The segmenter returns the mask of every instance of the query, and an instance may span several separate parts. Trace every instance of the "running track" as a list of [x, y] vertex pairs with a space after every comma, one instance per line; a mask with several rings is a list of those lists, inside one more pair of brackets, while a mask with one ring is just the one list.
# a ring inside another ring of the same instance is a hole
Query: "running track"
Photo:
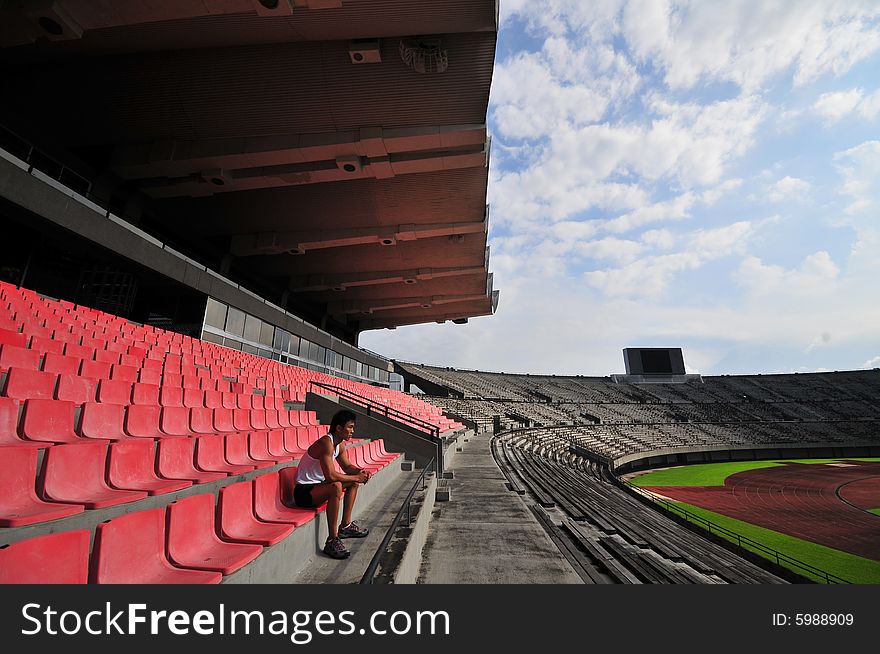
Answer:
[[694, 487], [674, 486], [648, 487], [644, 489], [677, 501], [684, 502], [755, 525], [871, 559], [880, 560], [880, 516], [869, 513], [868, 509], [880, 508], [880, 462], [842, 461], [836, 464], [807, 464], [787, 463], [783, 466], [751, 470], [733, 474], [726, 479], [723, 486]]

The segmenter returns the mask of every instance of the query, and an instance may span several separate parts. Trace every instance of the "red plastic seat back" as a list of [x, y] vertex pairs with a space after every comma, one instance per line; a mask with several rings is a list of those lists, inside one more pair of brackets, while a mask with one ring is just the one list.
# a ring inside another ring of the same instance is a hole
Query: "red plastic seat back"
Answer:
[[126, 415], [125, 430], [131, 437], [152, 438], [161, 438], [163, 434], [159, 430], [160, 415], [161, 407], [157, 406], [145, 406], [131, 405], [127, 408]]
[[83, 405], [80, 421], [80, 435], [85, 438], [111, 440], [118, 440], [127, 438], [123, 429], [125, 414], [125, 407], [114, 404], [102, 404], [90, 402]]
[[74, 431], [74, 407], [73, 403], [65, 401], [34, 399], [25, 401], [20, 433], [29, 440], [48, 442], [75, 442], [79, 440]]
[[17, 542], [0, 548], [0, 584], [84, 584], [88, 582], [90, 531], [85, 529], [49, 534]]
[[222, 576], [218, 573], [200, 572], [175, 568], [169, 563], [165, 554], [166, 528], [165, 508], [159, 508], [123, 515], [97, 526], [92, 567], [92, 581], [96, 583], [129, 583], [138, 584], [161, 583], [218, 583]]
[[4, 396], [14, 399], [23, 400], [32, 398], [52, 400], [54, 396], [57, 374], [46, 372], [41, 372], [36, 370], [19, 368], [10, 368], [3, 392]]
[[34, 350], [30, 350], [9, 344], [2, 344], [0, 347], [0, 371], [4, 371], [12, 368], [21, 368], [33, 370], [38, 370], [40, 363], [40, 353]]

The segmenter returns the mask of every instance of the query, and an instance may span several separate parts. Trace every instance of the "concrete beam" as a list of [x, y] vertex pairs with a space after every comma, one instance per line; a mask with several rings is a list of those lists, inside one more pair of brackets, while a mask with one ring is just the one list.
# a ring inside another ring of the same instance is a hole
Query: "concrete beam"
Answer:
[[216, 194], [276, 187], [346, 181], [369, 178], [383, 179], [400, 175], [466, 168], [485, 167], [488, 162], [488, 151], [485, 145], [474, 145], [452, 150], [408, 153], [373, 158], [354, 156], [338, 157], [334, 160], [326, 160], [231, 170], [214, 168], [176, 178], [153, 178], [145, 181], [141, 186], [142, 191], [153, 198], [204, 197]]
[[421, 239], [472, 233], [487, 233], [487, 221], [483, 221], [425, 225], [409, 224], [393, 226], [376, 226], [367, 228], [349, 229], [326, 229], [306, 231], [273, 232], [233, 235], [230, 251], [236, 256], [268, 255], [285, 253], [301, 254], [308, 250], [342, 247], [369, 244], [394, 245], [399, 241], [411, 241]]
[[468, 146], [484, 146], [487, 142], [487, 129], [485, 124], [466, 124], [397, 128], [365, 127], [358, 130], [216, 139], [160, 141], [122, 147], [115, 151], [111, 166], [116, 173], [126, 179], [141, 179], [155, 177], [181, 177], [211, 169], [239, 170], [333, 160], [346, 157], [364, 157], [375, 161], [376, 166], [384, 165], [382, 158], [409, 152], [443, 151]]
[[454, 295], [432, 296], [400, 298], [377, 298], [369, 300], [346, 300], [328, 303], [327, 312], [334, 316], [342, 316], [348, 314], [368, 314], [395, 309], [416, 307], [431, 308], [440, 305], [446, 305], [461, 302], [485, 299], [486, 295], [473, 294], [471, 295]]
[[318, 291], [330, 290], [344, 290], [349, 287], [367, 286], [398, 283], [415, 284], [422, 280], [427, 280], [444, 277], [452, 277], [485, 273], [485, 269], [479, 266], [469, 267], [439, 268], [428, 268], [384, 271], [371, 273], [344, 273], [321, 275], [293, 276], [290, 281], [290, 288], [292, 292]]

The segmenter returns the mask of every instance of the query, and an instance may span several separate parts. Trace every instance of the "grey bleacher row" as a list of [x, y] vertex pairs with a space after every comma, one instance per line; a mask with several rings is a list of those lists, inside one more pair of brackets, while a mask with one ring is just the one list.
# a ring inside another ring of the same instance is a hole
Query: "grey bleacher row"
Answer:
[[572, 454], [569, 449], [569, 441], [561, 436], [530, 430], [526, 432], [514, 432], [500, 437], [499, 462], [529, 490], [542, 507], [558, 507], [568, 517], [560, 522], [535, 508], [536, 516], [587, 583], [785, 583], [782, 579], [649, 509], [607, 479], [600, 465]]
[[[665, 447], [735, 444], [822, 443], [875, 444], [874, 435], [880, 422], [880, 370], [830, 373], [707, 377], [686, 383], [638, 384], [617, 383], [610, 378], [554, 377], [531, 375], [508, 375], [408, 365], [419, 374], [450, 382], [448, 388], [465, 389], [472, 398], [432, 397], [431, 401], [452, 414], [462, 416], [486, 426], [498, 417], [501, 429], [577, 424], [577, 433], [601, 455], [613, 457]], [[531, 400], [521, 399], [524, 393], [531, 393]], [[485, 396], [481, 399], [474, 397], [479, 391]]]
[[735, 424], [710, 423], [577, 425], [545, 427], [529, 430], [537, 437], [547, 437], [566, 434], [571, 442], [611, 462], [625, 456], [672, 448], [722, 448], [728, 446], [819, 445], [838, 444], [842, 446], [880, 445], [879, 422], [871, 420], [788, 422], [755, 422]]
[[547, 375], [523, 375], [461, 370], [411, 364], [398, 364], [405, 370], [464, 395], [464, 399], [520, 400], [582, 403], [589, 404], [616, 403], [644, 403], [769, 402], [861, 400], [876, 401], [880, 387], [880, 370], [872, 370], [825, 373], [724, 376], [704, 376], [701, 381], [675, 384], [619, 384], [609, 377], [566, 377]]

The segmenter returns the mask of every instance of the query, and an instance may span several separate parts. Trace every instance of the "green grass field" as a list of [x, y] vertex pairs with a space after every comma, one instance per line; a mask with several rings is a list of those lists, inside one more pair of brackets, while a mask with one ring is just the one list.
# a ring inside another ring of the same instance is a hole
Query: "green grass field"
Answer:
[[[762, 461], [743, 461], [700, 464], [682, 466], [646, 473], [632, 479], [630, 483], [638, 487], [653, 486], [723, 486], [725, 478], [736, 473], [756, 469], [779, 466], [786, 462], [806, 464], [821, 464], [838, 462], [843, 459], [773, 459]], [[880, 461], [880, 458], [858, 458], [845, 460], [872, 461]]]
[[[788, 556], [854, 583], [867, 584], [880, 584], [880, 562], [861, 557], [744, 522], [687, 503], [673, 502], [672, 505], [729, 530]], [[729, 475], [749, 470], [779, 466], [787, 462], [807, 464], [835, 463], [844, 459], [775, 459], [763, 461], [744, 461], [689, 465], [645, 473], [630, 480], [631, 485], [639, 487], [660, 486], [722, 486]], [[794, 565], [787, 565], [800, 574], [823, 581]], [[880, 458], [845, 459], [845, 460], [880, 461]], [[737, 538], [721, 533], [726, 539], [736, 542]], [[880, 517], [880, 507], [870, 511]], [[749, 546], [754, 552], [758, 549]], [[764, 556], [768, 554], [757, 551]]]
[[[784, 554], [853, 583], [866, 584], [880, 584], [880, 562], [861, 557], [750, 524], [688, 504], [675, 502], [673, 504], [695, 515]], [[786, 565], [791, 569], [805, 576], [824, 582], [821, 578], [817, 577], [794, 565]], [[751, 549], [768, 558], [767, 554], [743, 544], [747, 549]], [[720, 535], [736, 543], [737, 539], [721, 533]]]

